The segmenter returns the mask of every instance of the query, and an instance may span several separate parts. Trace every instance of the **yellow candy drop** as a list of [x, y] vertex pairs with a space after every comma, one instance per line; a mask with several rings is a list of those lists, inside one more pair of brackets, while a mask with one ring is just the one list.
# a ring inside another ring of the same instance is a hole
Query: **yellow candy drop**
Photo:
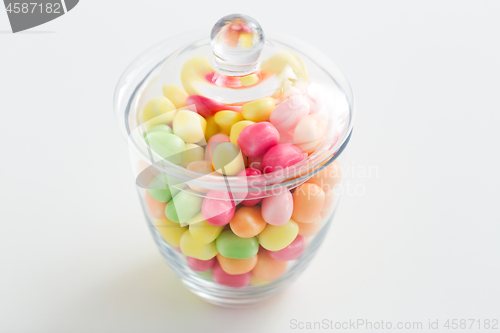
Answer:
[[220, 132], [220, 130], [219, 126], [215, 121], [215, 117], [213, 116], [209, 116], [211, 117], [206, 118], [207, 126], [206, 124], [205, 136], [205, 140], [208, 142], [209, 139], [216, 134]]
[[222, 174], [227, 175], [236, 175], [245, 168], [245, 164], [243, 154], [242, 154], [238, 145], [231, 142], [224, 142], [217, 145], [213, 153], [212, 161], [215, 171]]
[[231, 128], [230, 135], [230, 141], [235, 144], [237, 144], [237, 140], [242, 130], [246, 127], [255, 123], [255, 122], [247, 120], [243, 120], [234, 124]]
[[250, 283], [252, 286], [262, 286], [270, 283], [270, 281], [267, 281], [261, 280], [256, 277], [252, 274], [251, 278]]
[[208, 59], [200, 56], [198, 57], [194, 57], [187, 61], [184, 65], [181, 71], [181, 80], [184, 88], [189, 95], [197, 94], [198, 95], [201, 93], [196, 89], [196, 85], [202, 83], [204, 80], [204, 76], [208, 73], [213, 72], [213, 70], [209, 63]]
[[207, 123], [203, 117], [196, 113], [191, 111], [185, 110], [179, 110], [176, 114], [173, 120], [173, 132], [182, 139], [185, 143], [195, 143], [200, 141], [204, 139], [205, 132]]
[[262, 62], [261, 71], [274, 73], [280, 75], [286, 68], [291, 68], [294, 74], [295, 74], [295, 78], [290, 79], [301, 80], [308, 82], [309, 78], [309, 74], [306, 66], [303, 61], [299, 56], [294, 53], [290, 51], [284, 51], [276, 54], [267, 60]]
[[201, 260], [209, 260], [216, 256], [218, 253], [216, 246], [215, 241], [209, 242], [211, 243], [205, 244], [201, 243], [194, 238], [187, 229], [183, 234], [180, 240], [180, 248], [183, 254], [187, 256], [195, 258]]
[[255, 122], [268, 121], [270, 116], [272, 112], [275, 108], [275, 102], [274, 98], [270, 97], [260, 99], [244, 104], [241, 111], [245, 119], [250, 120]]
[[188, 95], [183, 88], [182, 88], [177, 85], [166, 85], [161, 88], [165, 97], [171, 101], [175, 106], [178, 109], [186, 106], [186, 100], [188, 96]]
[[155, 227], [160, 234], [166, 242], [170, 245], [174, 247], [179, 247], [182, 235], [189, 229], [186, 227], [182, 227], [179, 223], [175, 223], [166, 218], [163, 219], [154, 219], [154, 223]]
[[192, 143], [186, 143], [185, 146], [184, 158], [182, 162], [181, 163], [182, 166], [186, 168], [191, 162], [204, 160], [204, 157], [205, 153], [204, 148], [199, 146], [199, 145]]
[[220, 111], [215, 114], [214, 119], [217, 124], [220, 128], [222, 132], [228, 135], [230, 134], [231, 128], [235, 123], [239, 122], [244, 120], [244, 117], [240, 114], [234, 111], [224, 110], [225, 111]]
[[169, 100], [165, 97], [157, 97], [149, 100], [143, 109], [141, 115], [141, 120], [147, 130], [157, 125], [164, 124], [169, 124], [174, 117], [176, 109], [175, 105]]
[[213, 242], [223, 230], [225, 226], [215, 226], [207, 222], [204, 218], [201, 212], [192, 218], [189, 224], [189, 231], [194, 239], [199, 242], [203, 244], [207, 244]]
[[283, 225], [278, 226], [267, 224], [264, 230], [257, 236], [259, 240], [260, 245], [266, 249], [270, 251], [278, 251], [286, 247], [291, 244], [298, 234], [299, 228], [296, 222], [291, 219]]
[[240, 83], [241, 81], [242, 86], [250, 86], [255, 84], [259, 81], [259, 77], [255, 74], [251, 74], [240, 78]]

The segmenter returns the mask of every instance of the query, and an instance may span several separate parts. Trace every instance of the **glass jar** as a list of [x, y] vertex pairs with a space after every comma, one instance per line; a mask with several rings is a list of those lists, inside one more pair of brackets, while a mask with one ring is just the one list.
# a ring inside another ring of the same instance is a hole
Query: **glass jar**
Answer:
[[148, 225], [162, 255], [187, 288], [210, 303], [226, 306], [245, 306], [273, 296], [293, 281], [306, 267], [324, 240], [342, 191], [338, 191], [342, 178], [342, 154], [348, 143], [352, 132], [354, 113], [353, 95], [347, 79], [329, 58], [313, 47], [286, 35], [271, 34], [268, 38], [254, 19], [243, 15], [229, 15], [216, 22], [210, 38], [199, 33], [188, 34], [160, 43], [139, 56], [125, 71], [117, 84], [114, 101], [115, 112], [123, 136], [128, 140], [130, 156], [138, 193]]

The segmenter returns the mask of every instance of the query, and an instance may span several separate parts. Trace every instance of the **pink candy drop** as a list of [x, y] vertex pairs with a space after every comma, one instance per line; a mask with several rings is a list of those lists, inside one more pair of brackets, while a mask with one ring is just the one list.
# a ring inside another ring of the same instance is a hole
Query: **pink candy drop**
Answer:
[[[261, 198], [253, 199], [252, 198], [258, 197], [262, 195], [262, 193], [258, 191], [251, 191], [253, 192], [248, 192], [248, 193], [245, 200], [241, 201], [241, 204], [245, 206], [253, 206], [257, 204], [262, 200]], [[243, 170], [236, 176], [241, 177], [247, 176], [248, 177], [261, 175], [262, 174], [260, 170], [252, 168], [248, 168], [244, 170]], [[248, 188], [252, 186], [251, 182], [253, 181], [251, 179], [247, 179], [248, 184]]]
[[304, 155], [300, 149], [293, 144], [283, 143], [275, 146], [268, 150], [263, 159], [263, 173], [269, 173], [284, 169], [301, 161], [304, 159]]
[[305, 247], [305, 237], [298, 235], [293, 242], [283, 249], [278, 251], [268, 251], [269, 255], [273, 258], [280, 261], [286, 261], [295, 260], [301, 257], [304, 251]]
[[249, 157], [255, 157], [264, 155], [269, 149], [278, 144], [280, 136], [278, 131], [270, 122], [260, 122], [246, 127], [242, 130], [237, 140], [237, 143], [245, 155]]
[[262, 165], [263, 160], [263, 156], [259, 156], [257, 157], [248, 157], [248, 164], [249, 168], [258, 169], [256, 170], [262, 171], [263, 166]]
[[188, 267], [192, 270], [198, 272], [203, 272], [208, 270], [211, 269], [216, 261], [215, 257], [209, 260], [202, 260], [195, 258], [187, 256], [186, 256]]
[[251, 271], [244, 274], [232, 275], [229, 274], [224, 271], [218, 262], [213, 265], [212, 274], [213, 280], [219, 284], [231, 287], [240, 288], [249, 285], [252, 276]]
[[269, 224], [274, 225], [282, 225], [288, 222], [292, 216], [293, 210], [293, 198], [291, 192], [286, 190], [279, 194], [267, 197], [262, 200], [261, 211], [263, 219]]
[[222, 226], [228, 224], [233, 217], [235, 212], [235, 205], [234, 201], [230, 200], [229, 193], [221, 191], [211, 190], [206, 195], [203, 201], [201, 210], [204, 218], [207, 222], [213, 225], [218, 226]]
[[[193, 111], [197, 112], [197, 113], [206, 118], [206, 117], [213, 116], [216, 112], [224, 110], [233, 110], [233, 107], [212, 99], [199, 95], [191, 95], [187, 97], [186, 103], [187, 107]], [[190, 107], [194, 105], [195, 110]]]
[[299, 121], [308, 115], [310, 111], [310, 106], [305, 96], [299, 95], [293, 95], [278, 105], [276, 107], [271, 114], [270, 121], [279, 132], [282, 133], [293, 131]]
[[294, 132], [292, 131], [288, 131], [290, 132], [281, 132], [280, 134], [280, 138], [279, 143], [291, 143], [295, 142], [293, 140]]

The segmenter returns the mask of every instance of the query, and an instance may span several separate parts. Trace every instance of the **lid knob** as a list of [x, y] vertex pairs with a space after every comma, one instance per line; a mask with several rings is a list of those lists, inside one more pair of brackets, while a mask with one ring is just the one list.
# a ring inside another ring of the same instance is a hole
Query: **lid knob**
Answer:
[[231, 76], [241, 76], [249, 74], [253, 72], [259, 67], [260, 63], [259, 58], [265, 42], [264, 34], [260, 25], [256, 20], [248, 16], [239, 14], [231, 14], [220, 19], [213, 27], [211, 33], [211, 45], [214, 56], [212, 59], [212, 65], [214, 69], [223, 74]]

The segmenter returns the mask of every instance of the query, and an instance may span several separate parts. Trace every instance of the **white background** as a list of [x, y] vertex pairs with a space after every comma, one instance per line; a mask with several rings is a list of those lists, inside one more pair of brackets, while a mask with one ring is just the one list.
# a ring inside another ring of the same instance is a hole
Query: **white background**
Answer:
[[[20, 34], [11, 34], [5, 10], [0, 9], [0, 166], [0, 332], [292, 332], [290, 321], [357, 320], [404, 322], [438, 320], [441, 327], [447, 319], [500, 319], [500, 160], [500, 1], [223, 1], [112, 1], [82, 0], [71, 12], [53, 21]], [[356, 96], [357, 117], [350, 147], [348, 181], [363, 191], [344, 197], [324, 245], [310, 267], [286, 293], [250, 309], [227, 309], [209, 305], [187, 291], [163, 262], [149, 234], [136, 195], [125, 141], [121, 138], [112, 111], [113, 88], [125, 67], [145, 49], [178, 33], [206, 27], [207, 31], [218, 18], [238, 11], [254, 16], [265, 29], [283, 31], [309, 42], [333, 58], [349, 77]], [[356, 171], [370, 166], [378, 171], [364, 177]]]

